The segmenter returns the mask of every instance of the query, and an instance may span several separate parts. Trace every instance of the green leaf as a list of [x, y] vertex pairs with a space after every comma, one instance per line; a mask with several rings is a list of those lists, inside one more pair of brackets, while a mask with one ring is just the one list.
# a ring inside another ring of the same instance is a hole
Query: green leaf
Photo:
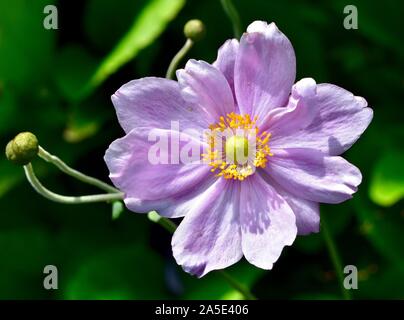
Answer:
[[78, 123], [74, 121], [69, 123], [63, 134], [63, 137], [67, 142], [72, 143], [77, 143], [82, 141], [90, 137], [95, 135], [99, 130], [100, 127], [98, 122], [97, 119], [92, 119], [94, 120], [89, 120], [85, 122], [79, 123], [81, 122]]
[[[401, 38], [400, 31], [403, 29], [399, 26], [401, 22], [400, 17], [401, 10], [397, 6], [397, 2], [393, 0], [385, 0], [381, 2], [371, 2], [364, 0], [351, 0], [349, 4], [357, 6], [358, 12], [358, 32], [380, 46], [387, 47], [394, 50], [402, 56], [403, 52], [400, 40]], [[346, 13], [342, 15], [343, 9], [348, 3], [345, 0], [339, 0], [330, 2], [335, 11], [341, 13], [341, 19], [347, 17]], [[390, 14], [381, 15], [380, 12], [387, 12]]]
[[[1, 286], [0, 295], [0, 299], [14, 299], [45, 298], [48, 293], [44, 290], [38, 290], [38, 288], [42, 289], [43, 269], [48, 264], [56, 263], [54, 255], [52, 251], [52, 243], [48, 233], [41, 229], [30, 228], [22, 228], [7, 230], [2, 230], [0, 234], [0, 255], [1, 267], [0, 280]], [[7, 290], [2, 289], [7, 287]]]
[[402, 299], [404, 295], [404, 271], [402, 267], [403, 266], [395, 265], [382, 266], [374, 268], [377, 270], [372, 274], [366, 275], [364, 280], [359, 282], [358, 286], [359, 290], [355, 290], [355, 298], [356, 296], [360, 299]]
[[43, 10], [45, 6], [53, 3], [55, 1], [41, 0], [34, 1], [22, 0], [15, 0], [12, 4], [6, 1], [0, 1], [0, 82], [5, 81], [11, 83], [19, 88], [28, 87], [35, 81], [44, 76], [51, 65], [52, 61], [51, 56], [53, 49], [56, 32], [51, 30], [46, 30], [43, 26], [43, 20], [45, 17]]
[[403, 165], [404, 161], [404, 153], [395, 151], [383, 155], [374, 168], [369, 191], [369, 195], [372, 201], [381, 206], [391, 206], [403, 198], [404, 194], [404, 169]]
[[17, 184], [22, 181], [23, 181], [23, 171], [21, 167], [13, 164], [4, 158], [0, 160], [0, 170], [1, 174], [0, 185], [0, 198], [2, 197]]
[[[67, 123], [65, 120], [65, 128], [63, 132], [63, 136], [64, 140], [70, 143], [78, 143], [94, 136], [101, 130], [110, 117], [110, 100], [105, 98], [101, 95], [93, 95], [86, 100], [79, 102], [72, 102], [69, 107], [67, 113]], [[72, 93], [77, 92], [73, 90]]]
[[[112, 1], [108, 0], [88, 0], [86, 2], [83, 23], [84, 31], [92, 46], [104, 52], [109, 52], [112, 47], [117, 43], [117, 39], [120, 39], [131, 26], [136, 16], [142, 9], [149, 0], [116, 0]], [[108, 24], [104, 22], [108, 20]]]
[[44, 0], [33, 1], [25, 0], [15, 0], [12, 4], [6, 1], [0, 1], [0, 135], [23, 127], [27, 129], [27, 119], [33, 120], [27, 112], [33, 110], [27, 104], [32, 103], [33, 97], [29, 94], [48, 77], [49, 72], [53, 65], [52, 53], [57, 32], [48, 30], [43, 27], [43, 20], [46, 16], [43, 12], [44, 7], [55, 2]]
[[94, 136], [97, 132], [98, 133], [108, 118], [107, 108], [104, 109], [105, 101], [98, 101], [98, 99], [92, 99], [92, 98], [85, 100], [85, 102], [70, 106], [69, 115], [66, 128], [63, 133], [63, 138], [70, 143], [77, 143]]
[[178, 13], [185, 3], [185, 0], [152, 0], [142, 11], [136, 18], [128, 32], [123, 37], [113, 50], [105, 57], [87, 84], [80, 93], [82, 99], [88, 95], [112, 74], [125, 64], [135, 57], [140, 51], [152, 43], [163, 31], [167, 25]]
[[10, 86], [6, 86], [0, 79], [0, 135], [1, 135], [15, 128], [16, 119], [18, 119], [18, 106], [15, 93], [11, 90]]
[[403, 270], [404, 252], [402, 249], [402, 240], [403, 220], [399, 213], [393, 209], [384, 212], [367, 203], [359, 197], [353, 199], [353, 202], [356, 208], [356, 213], [361, 224], [360, 229], [363, 235], [370, 241], [380, 254], [393, 263], [399, 265]]
[[[69, 299], [160, 299], [167, 298], [165, 291], [163, 265], [161, 258], [152, 251], [140, 245], [134, 246], [129, 246], [125, 248], [117, 248], [109, 249], [100, 254], [89, 257], [87, 260], [81, 261], [76, 272], [71, 277], [68, 281], [67, 287], [63, 294], [64, 298]], [[145, 276], [145, 270], [147, 270], [147, 276]]]
[[78, 100], [80, 97], [81, 91], [94, 73], [97, 67], [95, 59], [82, 47], [71, 44], [66, 46], [58, 53], [55, 73], [54, 74], [57, 86], [62, 95], [67, 99], [73, 101]]

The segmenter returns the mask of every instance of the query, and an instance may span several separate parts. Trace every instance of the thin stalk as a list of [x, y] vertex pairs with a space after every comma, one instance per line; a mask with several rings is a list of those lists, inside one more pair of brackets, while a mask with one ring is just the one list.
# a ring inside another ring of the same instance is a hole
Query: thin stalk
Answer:
[[[258, 299], [249, 291], [249, 289], [235, 279], [228, 273], [225, 271], [221, 270], [217, 272], [230, 284], [231, 288], [232, 287], [243, 295], [246, 300], [254, 300]], [[158, 224], [171, 233], [174, 233], [177, 227], [175, 223], [168, 219], [160, 216], [157, 212], [153, 211], [148, 214], [148, 218], [152, 221]]]
[[192, 47], [194, 43], [191, 39], [187, 39], [184, 45], [173, 58], [169, 66], [166, 74], [166, 78], [169, 79], [174, 79], [175, 73], [176, 69], [177, 71], [178, 66]]
[[328, 227], [328, 224], [323, 214], [321, 220], [322, 232], [331, 260], [337, 276], [341, 291], [342, 295], [345, 300], [351, 300], [352, 298], [350, 291], [346, 289], [343, 284], [344, 280], [343, 269], [341, 259], [334, 241]]
[[57, 194], [51, 191], [44, 187], [38, 179], [35, 174], [31, 163], [30, 163], [26, 165], [25, 164], [24, 169], [27, 179], [31, 185], [39, 194], [48, 199], [52, 201], [67, 204], [78, 204], [98, 202], [108, 202], [116, 200], [123, 200], [123, 193], [114, 193], [94, 195], [80, 196], [65, 196]]
[[153, 222], [158, 224], [168, 231], [169, 232], [173, 234], [175, 231], [177, 227], [177, 226], [175, 223], [168, 219], [161, 216], [155, 211], [152, 211], [148, 213], [148, 218]]
[[219, 270], [221, 271], [218, 271], [221, 276], [224, 277], [229, 284], [243, 295], [246, 300], [257, 300], [257, 299], [246, 287], [231, 276], [230, 274], [223, 270]]
[[241, 37], [242, 31], [242, 27], [240, 17], [236, 9], [231, 0], [221, 0], [221, 3], [224, 10], [228, 17], [232, 23], [233, 27], [234, 36], [239, 39]]
[[51, 154], [44, 149], [40, 145], [38, 155], [43, 159], [48, 162], [54, 165], [58, 168], [63, 172], [75, 178], [80, 181], [97, 187], [101, 189], [110, 193], [120, 193], [120, 190], [119, 190], [104, 182], [93, 177], [84, 174], [70, 167], [58, 157]]

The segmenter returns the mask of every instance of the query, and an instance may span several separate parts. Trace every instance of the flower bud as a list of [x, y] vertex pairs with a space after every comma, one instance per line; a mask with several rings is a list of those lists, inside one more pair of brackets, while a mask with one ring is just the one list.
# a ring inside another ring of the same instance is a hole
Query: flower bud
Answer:
[[7, 159], [16, 164], [21, 165], [25, 165], [31, 162], [37, 155], [39, 150], [39, 146], [38, 141], [35, 135], [29, 132], [23, 132], [18, 134], [15, 138], [8, 143], [6, 147], [6, 151], [5, 151]]
[[184, 33], [186, 37], [187, 38], [195, 42], [201, 40], [204, 36], [206, 32], [205, 26], [201, 20], [196, 19], [192, 19], [187, 22], [184, 27]]

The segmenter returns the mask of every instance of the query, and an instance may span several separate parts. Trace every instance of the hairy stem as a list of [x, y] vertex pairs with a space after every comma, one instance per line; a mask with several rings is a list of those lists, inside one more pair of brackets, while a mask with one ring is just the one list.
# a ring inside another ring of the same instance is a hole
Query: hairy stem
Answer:
[[54, 165], [58, 168], [63, 172], [75, 178], [80, 181], [97, 187], [101, 189], [110, 193], [120, 193], [120, 191], [112, 186], [102, 181], [84, 174], [70, 167], [58, 157], [51, 154], [44, 149], [39, 145], [39, 151], [38, 155], [43, 159], [48, 162]]
[[235, 279], [227, 272], [223, 270], [218, 271], [219, 274], [226, 279], [226, 280], [231, 286], [242, 294], [246, 300], [257, 300], [257, 298], [250, 292], [248, 288], [239, 282]]
[[169, 79], [173, 79], [175, 75], [175, 71], [177, 70], [178, 66], [183, 59], [192, 47], [194, 43], [191, 39], [187, 39], [184, 45], [180, 50], [173, 58], [169, 66], [166, 74], [166, 78]]
[[344, 284], [343, 286], [344, 278], [342, 264], [341, 259], [334, 241], [331, 234], [326, 220], [323, 214], [321, 218], [322, 224], [321, 222], [322, 228], [322, 232], [331, 260], [337, 276], [341, 291], [342, 295], [345, 300], [351, 300], [352, 298], [349, 290], [345, 289]]
[[224, 10], [232, 23], [233, 27], [234, 36], [239, 39], [241, 37], [242, 31], [242, 27], [240, 17], [238, 13], [231, 0], [221, 0], [221, 3]]
[[44, 187], [38, 179], [35, 174], [31, 163], [30, 163], [26, 165], [25, 164], [24, 169], [27, 179], [33, 188], [41, 195], [49, 200], [61, 203], [68, 204], [78, 204], [98, 202], [108, 202], [116, 200], [123, 200], [123, 193], [112, 193], [95, 195], [79, 196], [66, 196], [57, 194], [51, 191]]

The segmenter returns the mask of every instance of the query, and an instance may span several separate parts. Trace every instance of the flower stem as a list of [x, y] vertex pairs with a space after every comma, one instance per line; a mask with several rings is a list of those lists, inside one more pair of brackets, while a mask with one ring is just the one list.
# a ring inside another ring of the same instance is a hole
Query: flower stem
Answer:
[[221, 3], [224, 10], [232, 23], [233, 27], [234, 36], [239, 39], [240, 38], [242, 33], [242, 29], [240, 17], [234, 5], [231, 0], [221, 0]]
[[169, 66], [166, 74], [166, 78], [169, 79], [173, 79], [179, 64], [186, 55], [188, 52], [192, 47], [194, 43], [191, 39], [187, 39], [184, 45], [173, 58]]
[[219, 273], [222, 277], [226, 279], [226, 280], [229, 284], [243, 295], [246, 300], [257, 300], [257, 298], [242, 284], [235, 279], [227, 272], [223, 270], [220, 270]]
[[51, 154], [44, 149], [39, 145], [39, 151], [38, 155], [43, 159], [48, 162], [54, 165], [58, 168], [63, 172], [75, 178], [80, 181], [90, 184], [110, 193], [120, 193], [120, 191], [112, 186], [97, 179], [86, 175], [70, 167], [58, 157]]
[[175, 231], [177, 227], [177, 226], [175, 223], [168, 219], [161, 216], [155, 211], [152, 211], [148, 213], [148, 216], [149, 220], [158, 224], [168, 231], [169, 232], [173, 234]]
[[[218, 273], [236, 290], [241, 293], [246, 300], [254, 300], [258, 299], [249, 291], [249, 289], [232, 277], [230, 274], [223, 270], [220, 270]], [[177, 227], [175, 223], [168, 219], [159, 215], [157, 212], [153, 211], [148, 213], [148, 217], [151, 221], [157, 223], [165, 229], [171, 233], [174, 233]]]
[[27, 179], [33, 188], [41, 195], [49, 200], [61, 203], [70, 204], [77, 204], [99, 202], [107, 202], [115, 200], [121, 200], [123, 197], [123, 193], [114, 193], [94, 195], [80, 196], [65, 196], [57, 194], [51, 191], [44, 187], [38, 179], [35, 174], [31, 163], [25, 165], [24, 169]]
[[321, 220], [322, 232], [329, 254], [334, 268], [337, 275], [341, 290], [342, 295], [345, 300], [351, 300], [352, 298], [350, 291], [346, 289], [343, 284], [344, 280], [343, 270], [342, 265], [341, 259], [329, 229], [324, 215], [322, 215]]

